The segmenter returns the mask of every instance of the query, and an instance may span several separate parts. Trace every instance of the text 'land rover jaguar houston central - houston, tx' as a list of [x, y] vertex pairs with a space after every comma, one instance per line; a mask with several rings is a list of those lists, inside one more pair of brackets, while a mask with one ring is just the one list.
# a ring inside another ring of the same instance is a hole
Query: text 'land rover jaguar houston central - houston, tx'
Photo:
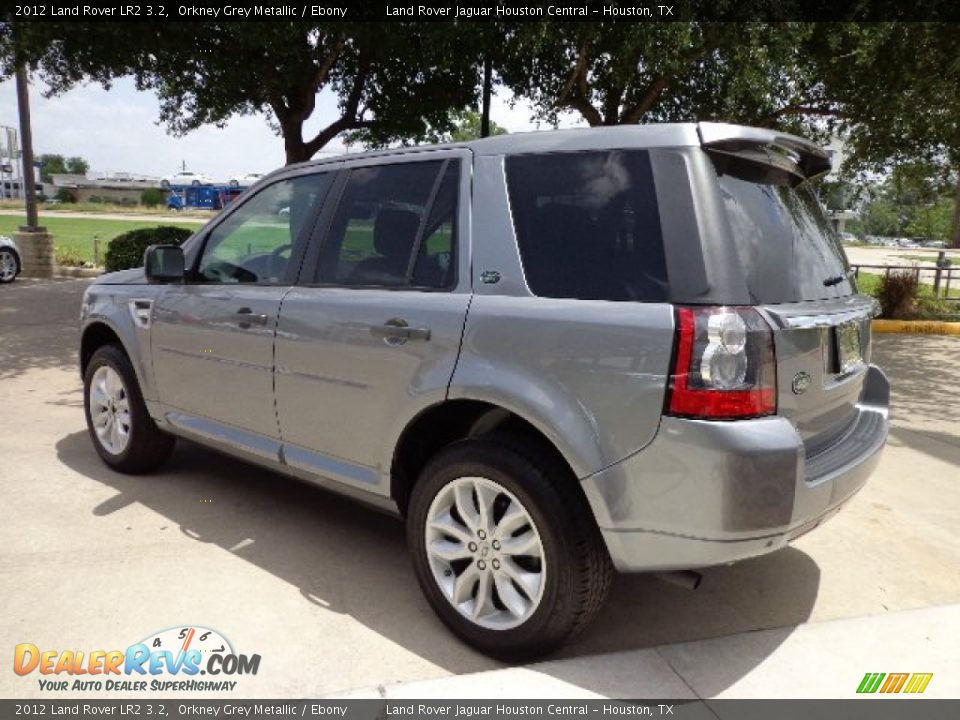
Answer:
[[671, 571], [721, 564], [777, 550], [830, 516], [861, 487], [877, 462], [887, 435], [888, 382], [870, 362], [872, 299], [858, 295], [844, 256], [808, 184], [830, 168], [824, 152], [802, 138], [738, 126], [705, 123], [559, 131], [503, 136], [448, 146], [404, 148], [291, 165], [264, 178], [183, 245], [149, 248], [145, 268], [106, 275], [89, 287], [83, 300], [81, 360], [90, 437], [105, 463], [124, 472], [157, 468], [181, 436], [399, 513], [405, 520], [416, 575], [433, 609], [458, 636], [487, 653], [515, 660], [556, 648], [598, 610], [614, 572]]

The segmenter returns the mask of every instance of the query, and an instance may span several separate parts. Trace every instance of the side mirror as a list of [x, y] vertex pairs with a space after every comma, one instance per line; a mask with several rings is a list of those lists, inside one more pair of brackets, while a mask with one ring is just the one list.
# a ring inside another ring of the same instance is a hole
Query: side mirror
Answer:
[[167, 283], [182, 282], [185, 275], [185, 261], [183, 251], [178, 245], [150, 245], [145, 252], [144, 261], [145, 272], [148, 282], [155, 283]]

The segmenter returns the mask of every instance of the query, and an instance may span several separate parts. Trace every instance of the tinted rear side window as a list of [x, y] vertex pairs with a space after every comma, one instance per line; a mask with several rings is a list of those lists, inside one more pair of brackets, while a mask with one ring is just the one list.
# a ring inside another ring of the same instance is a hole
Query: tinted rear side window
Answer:
[[506, 164], [507, 182], [516, 235], [528, 287], [537, 296], [564, 298], [658, 302], [667, 300], [668, 292], [666, 265], [654, 184], [647, 151], [604, 151], [507, 157]]
[[457, 183], [459, 175], [459, 161], [433, 161], [378, 165], [351, 170], [323, 247], [319, 270], [319, 282], [364, 287], [412, 287], [439, 289], [450, 287], [454, 277], [454, 229], [457, 206]]
[[823, 299], [850, 295], [856, 290], [847, 275], [848, 267], [845, 256], [810, 187], [805, 184], [797, 187], [737, 177], [734, 173], [719, 176], [719, 184], [738, 257], [752, 302], [773, 303]]

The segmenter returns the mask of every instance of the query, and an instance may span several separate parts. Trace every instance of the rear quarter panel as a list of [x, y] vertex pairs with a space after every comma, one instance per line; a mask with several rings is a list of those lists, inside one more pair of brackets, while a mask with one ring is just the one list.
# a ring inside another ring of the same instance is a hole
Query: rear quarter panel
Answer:
[[673, 342], [673, 311], [669, 304], [643, 304], [551, 299], [531, 297], [475, 296], [468, 316], [460, 358], [453, 379], [449, 397], [483, 400], [505, 407], [537, 426], [563, 453], [580, 479], [642, 449], [654, 438], [660, 421]]
[[580, 479], [643, 449], [654, 437], [660, 423], [673, 345], [674, 316], [671, 304], [541, 298], [533, 296], [528, 289], [519, 256], [506, 189], [503, 156], [477, 156], [474, 169], [471, 224], [473, 297], [466, 321], [460, 354], [448, 397], [486, 401], [508, 409], [537, 427], [562, 453]]

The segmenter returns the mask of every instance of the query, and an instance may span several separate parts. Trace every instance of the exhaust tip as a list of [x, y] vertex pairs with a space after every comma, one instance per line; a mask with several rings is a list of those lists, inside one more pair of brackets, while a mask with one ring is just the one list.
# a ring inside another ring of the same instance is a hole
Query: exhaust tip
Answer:
[[688, 590], [696, 590], [700, 585], [702, 581], [702, 574], [696, 571], [689, 570], [678, 571], [655, 573], [654, 576], [661, 580]]

